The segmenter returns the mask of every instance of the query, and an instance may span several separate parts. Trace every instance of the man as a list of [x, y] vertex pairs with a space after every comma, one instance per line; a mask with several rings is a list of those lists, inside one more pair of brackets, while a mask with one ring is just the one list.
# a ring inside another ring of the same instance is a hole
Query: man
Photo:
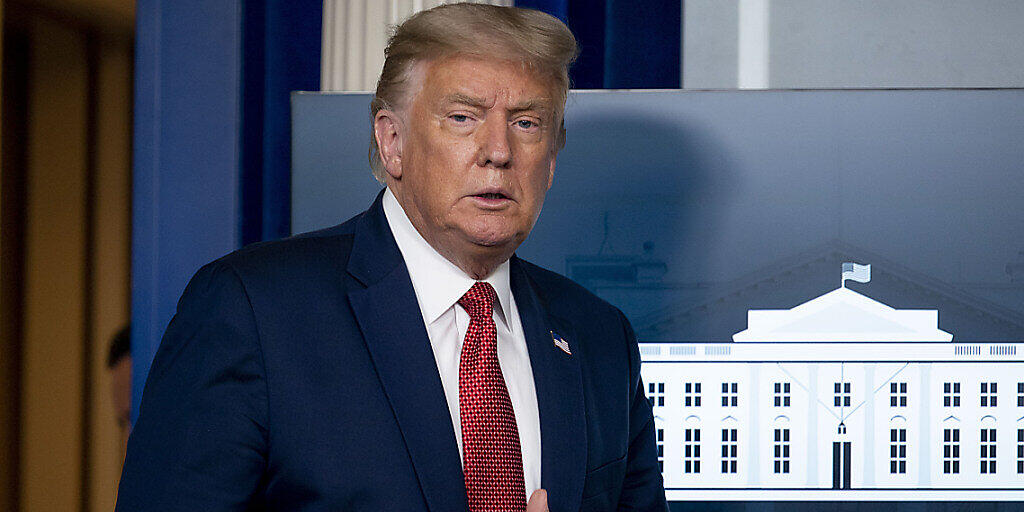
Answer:
[[639, 358], [634, 335], [621, 312], [564, 278], [516, 258], [513, 253], [532, 228], [553, 177], [556, 154], [563, 141], [562, 116], [568, 87], [567, 68], [577, 53], [575, 41], [563, 23], [536, 11], [457, 3], [417, 14], [396, 29], [371, 109], [374, 135], [370, 158], [375, 175], [387, 185], [368, 211], [334, 228], [244, 249], [200, 269], [185, 291], [150, 370], [121, 483], [118, 510], [510, 510], [666, 510], [655, 448], [653, 418], [639, 380]]

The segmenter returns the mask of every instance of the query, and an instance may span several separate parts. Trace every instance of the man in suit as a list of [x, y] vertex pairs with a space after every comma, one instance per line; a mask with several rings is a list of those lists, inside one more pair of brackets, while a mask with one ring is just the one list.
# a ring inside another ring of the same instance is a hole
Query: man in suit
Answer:
[[200, 269], [186, 289], [151, 367], [119, 490], [118, 510], [329, 510], [474, 511], [666, 510], [664, 492], [655, 449], [653, 416], [640, 381], [637, 340], [622, 313], [570, 281], [513, 256], [538, 217], [564, 137], [562, 117], [568, 86], [567, 69], [576, 54], [576, 42], [564, 24], [538, 11], [458, 3], [417, 14], [396, 29], [372, 106], [371, 168], [386, 186], [367, 211], [334, 228], [242, 249]]

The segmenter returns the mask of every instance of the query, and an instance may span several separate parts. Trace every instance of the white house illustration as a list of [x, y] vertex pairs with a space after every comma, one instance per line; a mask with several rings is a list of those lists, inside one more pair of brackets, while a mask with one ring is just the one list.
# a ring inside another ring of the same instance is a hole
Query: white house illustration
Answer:
[[871, 298], [868, 285], [863, 294], [846, 287], [846, 280], [869, 282], [870, 266], [844, 263], [842, 286], [789, 309], [748, 309], [746, 328], [734, 334], [729, 342], [653, 342], [640, 344], [643, 382], [654, 409], [658, 450], [669, 500], [840, 500], [981, 500], [1024, 499], [1024, 346], [1016, 342], [954, 342], [954, 334], [940, 329], [938, 309], [897, 309]]
[[938, 310], [897, 310], [844, 287], [834, 290], [791, 309], [781, 310], [752, 310], [748, 312], [748, 328], [734, 335], [733, 340], [739, 342], [855, 342], [889, 341], [912, 342], [947, 342], [952, 340], [952, 334], [938, 329]]

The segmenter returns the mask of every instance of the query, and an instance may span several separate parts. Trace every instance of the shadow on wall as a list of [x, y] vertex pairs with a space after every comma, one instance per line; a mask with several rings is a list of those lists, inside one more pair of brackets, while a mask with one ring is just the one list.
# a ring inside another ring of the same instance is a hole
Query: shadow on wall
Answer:
[[707, 247], [713, 245], [721, 213], [727, 211], [730, 191], [736, 182], [728, 156], [710, 131], [683, 121], [627, 112], [572, 117], [571, 106], [567, 118], [567, 145], [559, 154], [554, 183], [549, 193], [540, 220], [519, 254], [528, 260], [567, 275], [624, 311], [631, 319], [685, 300], [699, 300], [707, 287], [702, 278], [709, 266]]

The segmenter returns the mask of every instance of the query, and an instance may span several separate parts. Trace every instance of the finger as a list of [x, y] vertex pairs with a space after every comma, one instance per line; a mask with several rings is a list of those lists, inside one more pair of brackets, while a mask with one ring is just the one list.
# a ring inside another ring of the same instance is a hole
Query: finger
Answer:
[[547, 499], [547, 495], [545, 489], [537, 489], [531, 496], [527, 505], [526, 512], [548, 512]]

